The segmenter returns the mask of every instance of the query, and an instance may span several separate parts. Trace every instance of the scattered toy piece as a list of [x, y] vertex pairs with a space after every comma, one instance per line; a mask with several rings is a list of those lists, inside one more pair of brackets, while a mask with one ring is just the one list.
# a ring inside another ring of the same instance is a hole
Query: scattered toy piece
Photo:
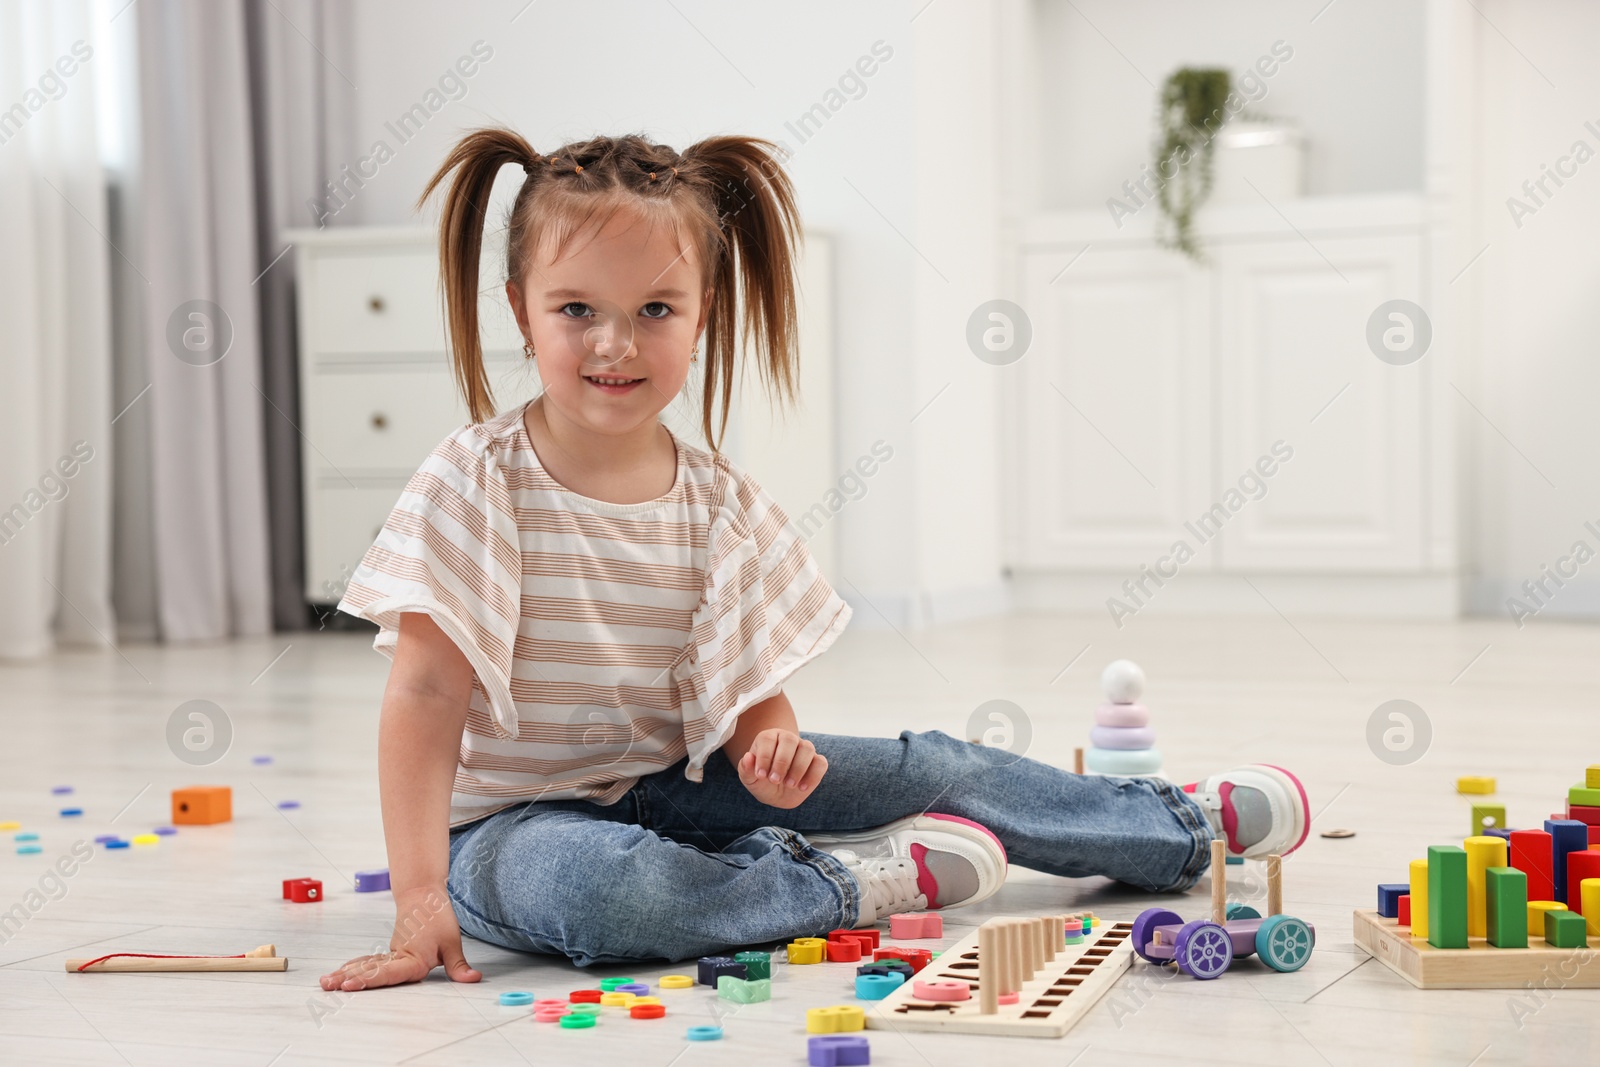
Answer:
[[733, 958], [736, 962], [744, 965], [746, 969], [745, 978], [749, 980], [767, 979], [771, 977], [771, 958], [769, 953], [762, 951], [742, 951], [735, 954]]
[[534, 997], [532, 993], [520, 991], [512, 991], [499, 993], [498, 1001], [501, 1006], [525, 1006], [533, 1003]]
[[309, 878], [285, 879], [282, 884], [282, 894], [284, 899], [299, 903], [320, 902], [323, 898], [323, 887], [321, 881]]
[[13, 840], [18, 843], [39, 841], [39, 835], [35, 832], [21, 832], [14, 835]]
[[177, 828], [170, 826], [156, 826], [152, 832], [161, 836], [172, 836], [178, 833]]
[[267, 944], [234, 956], [172, 955], [136, 953], [111, 953], [96, 958], [70, 959], [66, 960], [66, 971], [74, 973], [115, 972], [224, 972], [247, 971], [287, 971], [287, 957], [276, 957], [275, 945]]
[[65, 795], [74, 793], [74, 787], [69, 785], [57, 786], [52, 788], [52, 795]]
[[280, 810], [294, 810], [301, 807], [300, 801], [294, 800], [286, 800], [278, 802], [276, 806]]
[[252, 757], [252, 764], [257, 765], [270, 765], [273, 761], [272, 755], [257, 755]]
[[832, 1005], [819, 1008], [808, 1009], [806, 1013], [806, 1022], [808, 1033], [828, 1033], [858, 1031], [864, 1029], [865, 1012], [859, 1007], [848, 1005]]
[[195, 786], [174, 790], [171, 795], [172, 823], [176, 825], [207, 825], [231, 821], [231, 788], [226, 786]]
[[5, 821], [0, 823], [0, 832], [7, 832], [19, 830], [22, 823], [15, 821]]
[[1464, 776], [1457, 779], [1457, 790], [1458, 794], [1483, 795], [1490, 795], [1496, 791], [1496, 778], [1489, 776]]
[[26, 843], [16, 846], [16, 853], [20, 855], [37, 854], [42, 852], [42, 845], [31, 843]]
[[822, 938], [809, 937], [793, 939], [787, 946], [787, 962], [796, 965], [820, 964], [825, 957], [826, 940]]
[[845, 1035], [825, 1035], [808, 1038], [808, 1062], [811, 1067], [859, 1067], [870, 1064], [870, 1051], [868, 1041], [865, 1037]]
[[78, 817], [83, 815], [83, 809], [77, 807], [61, 808], [58, 814], [62, 817]]
[[905, 975], [898, 973], [870, 974], [858, 974], [855, 980], [855, 992], [859, 1000], [882, 1000], [906, 981]]
[[578, 1004], [591, 1003], [598, 1004], [604, 991], [600, 989], [583, 989], [569, 992], [569, 1003]]
[[943, 936], [942, 917], [933, 913], [904, 913], [891, 915], [889, 920], [890, 924], [891, 936], [896, 939], [912, 939], [939, 938]]
[[129, 841], [118, 838], [106, 841], [104, 847], [108, 849], [125, 849], [129, 848]]
[[564, 1029], [593, 1028], [597, 1023], [597, 1015], [588, 1013], [579, 1013], [574, 1012], [560, 1016], [558, 1025]]
[[741, 979], [731, 975], [723, 975], [718, 978], [717, 989], [719, 998], [737, 1003], [755, 1003], [771, 1000], [771, 978], [755, 980]]
[[160, 840], [160, 836], [153, 833], [136, 835], [132, 837], [131, 842], [133, 845], [144, 846], [149, 846], [159, 844]]
[[638, 996], [649, 994], [650, 988], [647, 984], [639, 982], [628, 982], [615, 986], [613, 991], [634, 994]]
[[1333, 839], [1343, 839], [1350, 838], [1355, 836], [1355, 831], [1341, 828], [1337, 828], [1321, 832], [1320, 836], [1324, 838]]
[[650, 1004], [643, 1003], [635, 1003], [629, 1007], [630, 1017], [636, 1019], [649, 1019], [665, 1017], [666, 1011], [664, 1005], [657, 1003]]
[[690, 988], [695, 985], [695, 980], [692, 976], [677, 974], [663, 975], [659, 981], [659, 987], [663, 989], [675, 989]]
[[354, 878], [354, 888], [356, 892], [361, 893], [389, 891], [391, 887], [390, 882], [390, 875], [388, 869], [357, 871]]

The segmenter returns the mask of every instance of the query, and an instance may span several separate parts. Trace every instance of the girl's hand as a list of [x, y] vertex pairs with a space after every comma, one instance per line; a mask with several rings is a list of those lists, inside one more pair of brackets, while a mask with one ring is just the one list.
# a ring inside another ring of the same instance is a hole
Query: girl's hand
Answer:
[[483, 976], [465, 961], [457, 922], [443, 886], [403, 891], [395, 895], [397, 915], [390, 953], [360, 956], [320, 979], [321, 989], [328, 991], [353, 991], [421, 981], [435, 966], [444, 966], [448, 979], [460, 982], [479, 982]]
[[812, 743], [791, 730], [772, 728], [757, 733], [749, 749], [736, 765], [741, 782], [756, 799], [770, 806], [786, 809], [796, 807], [806, 799], [825, 774], [828, 766], [826, 758], [816, 752]]

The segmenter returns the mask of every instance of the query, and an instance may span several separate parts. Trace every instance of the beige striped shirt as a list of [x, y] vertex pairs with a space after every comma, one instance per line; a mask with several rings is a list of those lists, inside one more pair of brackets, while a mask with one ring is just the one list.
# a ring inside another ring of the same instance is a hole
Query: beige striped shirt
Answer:
[[700, 782], [705, 762], [727, 739], [744, 709], [778, 692], [789, 674], [828, 648], [850, 619], [851, 609], [828, 584], [781, 508], [752, 477], [727, 459], [672, 437], [678, 458], [675, 482], [665, 497], [622, 505], [584, 497], [560, 485], [541, 467], [524, 427], [524, 404], [481, 424], [464, 425], [436, 447], [412, 476], [373, 545], [351, 577], [339, 609], [379, 624], [374, 648], [392, 658], [402, 612], [424, 612], [461, 648], [475, 674], [453, 790], [452, 827], [526, 800], [582, 799], [612, 805], [640, 778], [689, 757], [685, 777]]

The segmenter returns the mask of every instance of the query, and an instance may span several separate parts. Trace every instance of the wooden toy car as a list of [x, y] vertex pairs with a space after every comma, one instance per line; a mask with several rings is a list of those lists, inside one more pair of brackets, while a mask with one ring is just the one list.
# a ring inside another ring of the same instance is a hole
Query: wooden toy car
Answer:
[[1281, 859], [1275, 855], [1267, 858], [1269, 915], [1264, 918], [1247, 905], [1226, 905], [1225, 867], [1220, 840], [1213, 843], [1213, 917], [1186, 922], [1177, 913], [1161, 908], [1146, 909], [1135, 920], [1130, 939], [1136, 954], [1148, 962], [1158, 964], [1173, 962], [1186, 974], [1201, 980], [1217, 978], [1238, 959], [1254, 954], [1275, 971], [1296, 971], [1310, 958], [1316, 939], [1312, 924], [1281, 912]]

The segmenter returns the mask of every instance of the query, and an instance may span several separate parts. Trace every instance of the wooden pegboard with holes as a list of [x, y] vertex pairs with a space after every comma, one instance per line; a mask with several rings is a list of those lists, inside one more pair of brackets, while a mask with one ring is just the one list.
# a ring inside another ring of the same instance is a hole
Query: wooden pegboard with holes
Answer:
[[[920, 980], [967, 982], [971, 999], [939, 1002], [915, 996], [915, 981], [908, 981], [865, 1012], [868, 1028], [1037, 1037], [1062, 1037], [1106, 994], [1132, 963], [1131, 923], [1117, 923], [1096, 929], [1082, 944], [1057, 946], [1052, 954], [1042, 936], [1036, 944], [1024, 939], [1020, 980], [1008, 980], [1001, 965], [985, 966], [979, 951], [980, 940], [1005, 947], [1006, 954], [1017, 954], [1016, 943], [1006, 944], [1005, 931], [1020, 928], [1026, 934], [1042, 920], [999, 916], [949, 948], [915, 977]], [[998, 994], [1017, 988], [1017, 1003], [998, 1003], [992, 1013], [984, 1013], [983, 976], [993, 982]], [[1054, 929], [1059, 940], [1062, 917], [1056, 915]]]

